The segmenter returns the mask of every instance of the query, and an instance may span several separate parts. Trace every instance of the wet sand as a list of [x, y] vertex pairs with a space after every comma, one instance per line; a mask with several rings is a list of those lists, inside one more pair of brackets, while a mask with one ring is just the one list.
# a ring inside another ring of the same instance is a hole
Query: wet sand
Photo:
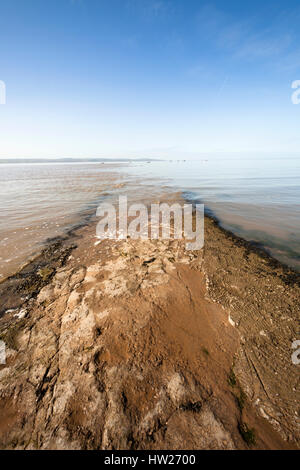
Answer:
[[[51, 243], [37, 259], [17, 275], [0, 284], [1, 309], [0, 336], [7, 346], [7, 364], [0, 366], [0, 447], [8, 449], [286, 449], [299, 447], [299, 368], [291, 362], [291, 343], [299, 337], [298, 326], [300, 291], [298, 274], [274, 260], [261, 250], [221, 229], [213, 219], [205, 217], [205, 248], [198, 252], [186, 252], [183, 240], [107, 240], [95, 245], [95, 220]], [[165, 201], [181, 200], [179, 194], [165, 194]]]

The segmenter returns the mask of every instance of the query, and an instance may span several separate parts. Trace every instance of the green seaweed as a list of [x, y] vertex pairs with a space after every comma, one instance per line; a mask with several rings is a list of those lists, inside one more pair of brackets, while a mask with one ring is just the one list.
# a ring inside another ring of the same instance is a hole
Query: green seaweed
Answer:
[[233, 370], [233, 369], [232, 367], [228, 376], [228, 382], [231, 387], [235, 387], [237, 382], [235, 374]]
[[25, 325], [25, 319], [23, 319], [12, 326], [10, 327], [5, 331], [0, 334], [0, 339], [4, 342], [7, 347], [11, 349], [16, 350], [18, 349], [17, 341], [17, 337], [20, 332], [20, 331]]
[[240, 423], [239, 426], [239, 431], [242, 437], [247, 444], [247, 445], [251, 446], [256, 444], [256, 438], [255, 431], [253, 428], [251, 429], [244, 423]]
[[48, 280], [51, 276], [53, 274], [54, 270], [53, 268], [46, 267], [39, 269], [39, 270], [37, 274], [41, 277], [44, 282]]
[[244, 409], [246, 400], [246, 395], [241, 389], [240, 391], [240, 395], [238, 396], [236, 396], [237, 403], [240, 410], [241, 412]]

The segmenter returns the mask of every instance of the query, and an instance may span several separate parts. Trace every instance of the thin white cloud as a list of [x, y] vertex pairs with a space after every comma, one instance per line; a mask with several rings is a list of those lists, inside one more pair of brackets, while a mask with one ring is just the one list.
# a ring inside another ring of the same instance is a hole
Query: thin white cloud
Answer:
[[277, 38], [273, 37], [268, 37], [264, 35], [254, 35], [249, 37], [242, 45], [238, 47], [236, 51], [235, 56], [239, 58], [262, 58], [273, 57], [283, 53], [291, 44], [292, 40], [290, 35], [283, 35]]
[[211, 5], [204, 5], [199, 11], [197, 18], [197, 25], [201, 38], [212, 43], [217, 47], [224, 50], [234, 58], [243, 59], [255, 59], [273, 57], [285, 52], [293, 42], [293, 31], [288, 32], [282, 29], [278, 18], [273, 19], [273, 25], [271, 19], [268, 28], [262, 28], [259, 24], [259, 17], [250, 17], [244, 20], [237, 20], [227, 13]]

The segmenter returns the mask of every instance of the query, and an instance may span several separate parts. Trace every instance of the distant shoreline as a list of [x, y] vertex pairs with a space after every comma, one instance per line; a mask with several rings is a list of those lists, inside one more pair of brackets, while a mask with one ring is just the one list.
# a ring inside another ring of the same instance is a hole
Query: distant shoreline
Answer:
[[14, 158], [12, 159], [0, 159], [0, 164], [8, 164], [27, 163], [25, 164], [32, 163], [118, 163], [141, 162], [151, 162], [156, 161], [154, 162], [165, 161], [161, 159], [141, 158], [136, 158], [138, 159], [132, 158], [64, 158], [42, 159], [36, 158], [38, 159], [30, 158]]

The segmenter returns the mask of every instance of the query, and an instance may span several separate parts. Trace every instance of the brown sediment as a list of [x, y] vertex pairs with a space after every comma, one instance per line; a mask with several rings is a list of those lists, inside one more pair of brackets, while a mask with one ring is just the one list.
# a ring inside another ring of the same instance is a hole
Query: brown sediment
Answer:
[[258, 413], [271, 423], [285, 439], [299, 441], [299, 366], [293, 364], [291, 357], [293, 352], [292, 343], [299, 338], [299, 320], [300, 278], [299, 274], [276, 261], [261, 249], [221, 229], [215, 221], [207, 218], [204, 265], [207, 281], [207, 292], [210, 299], [220, 304], [227, 310], [239, 333], [241, 340], [235, 363], [235, 371], [244, 390], [255, 406]]
[[[252, 246], [221, 229], [213, 219], [205, 218], [205, 249], [198, 252], [185, 251], [185, 241], [171, 240], [106, 240], [95, 246], [95, 226], [91, 224], [76, 231], [76, 240], [70, 237], [44, 252], [40, 260], [19, 277], [10, 279], [0, 286], [3, 314], [0, 320], [0, 338], [7, 344], [7, 364], [0, 366], [0, 448], [28, 449], [281, 449], [296, 448], [299, 444], [298, 411], [298, 367], [291, 362], [291, 344], [297, 337], [297, 317], [300, 294], [297, 275]], [[16, 315], [22, 306], [23, 312], [19, 319]]]

